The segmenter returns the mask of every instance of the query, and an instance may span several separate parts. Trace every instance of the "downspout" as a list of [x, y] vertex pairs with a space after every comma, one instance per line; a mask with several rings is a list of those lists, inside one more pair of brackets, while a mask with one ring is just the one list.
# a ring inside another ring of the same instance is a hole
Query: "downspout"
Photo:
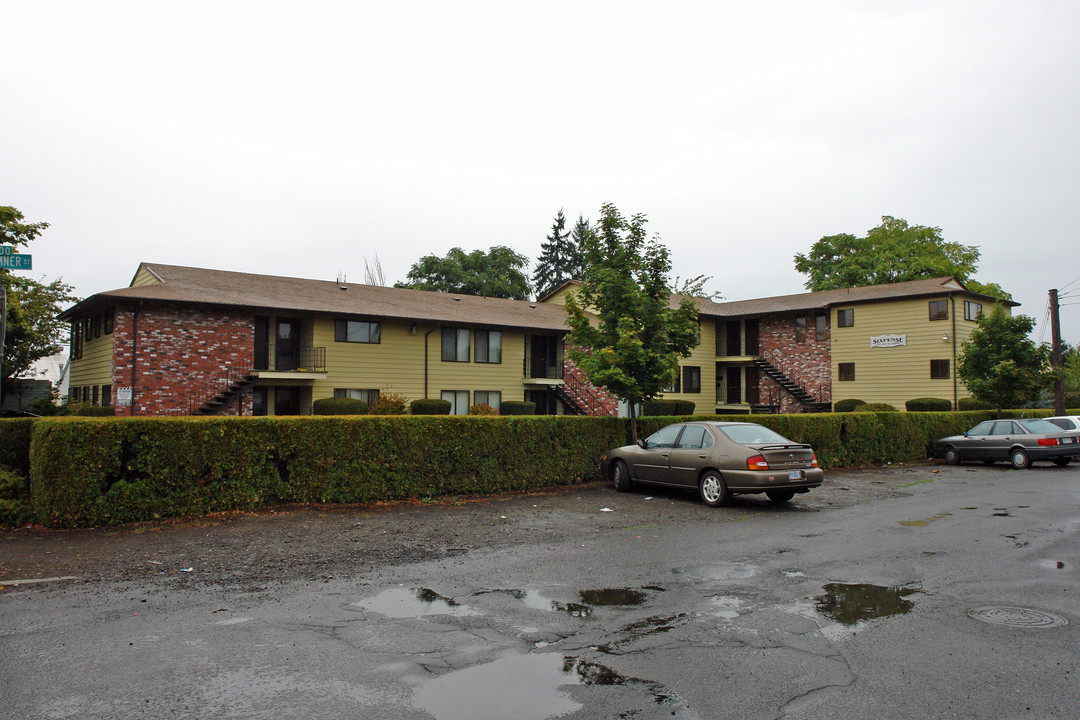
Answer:
[[956, 331], [957, 327], [955, 294], [950, 297], [952, 305], [952, 310], [951, 314], [952, 322], [952, 371], [951, 371], [953, 382], [953, 406], [954, 410], [958, 410], [958, 392], [957, 369], [957, 342]]
[[130, 416], [134, 416], [136, 409], [136, 389], [137, 373], [136, 369], [137, 359], [137, 351], [138, 313], [141, 303], [137, 303], [133, 309], [132, 326], [132, 342], [131, 377], [131, 397]]
[[424, 399], [428, 399], [428, 383], [429, 369], [428, 346], [428, 338], [430, 334], [440, 327], [437, 325], [425, 333], [424, 338]]

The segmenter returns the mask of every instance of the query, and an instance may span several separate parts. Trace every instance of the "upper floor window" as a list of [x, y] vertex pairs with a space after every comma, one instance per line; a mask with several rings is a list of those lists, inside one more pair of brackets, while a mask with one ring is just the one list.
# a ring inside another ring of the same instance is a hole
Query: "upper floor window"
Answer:
[[851, 362], [852, 363], [838, 363], [838, 381], [855, 381], [855, 363]]
[[369, 343], [381, 343], [381, 328], [379, 322], [361, 321], [338, 319], [335, 323], [335, 342]]
[[815, 334], [816, 341], [821, 342], [826, 340], [827, 326], [827, 318], [823, 315], [819, 315], [815, 317], [816, 329], [816, 336]]
[[806, 339], [807, 323], [805, 316], [796, 318], [795, 333], [795, 339], [797, 343], [804, 343]]
[[969, 301], [964, 301], [964, 320], [977, 321], [982, 312], [982, 304], [977, 302]]
[[838, 327], [854, 327], [854, 308], [848, 308], [846, 309], [839, 309], [837, 312], [837, 323]]
[[940, 320], [948, 320], [948, 300], [935, 300], [933, 301], [929, 301], [929, 320], [933, 321]]
[[475, 339], [475, 361], [478, 363], [501, 363], [501, 331], [481, 330], [474, 331]]
[[442, 362], [470, 362], [470, 330], [463, 328], [449, 328], [443, 327], [442, 332]]
[[110, 334], [113, 332], [115, 319], [115, 308], [110, 308], [103, 314], [103, 330], [104, 334]]

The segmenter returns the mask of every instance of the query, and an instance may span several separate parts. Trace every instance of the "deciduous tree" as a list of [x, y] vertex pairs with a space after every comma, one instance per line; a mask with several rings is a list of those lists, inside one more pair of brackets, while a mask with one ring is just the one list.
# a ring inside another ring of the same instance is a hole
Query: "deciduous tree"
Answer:
[[602, 207], [600, 220], [586, 238], [584, 275], [581, 288], [567, 297], [568, 324], [572, 329], [567, 339], [569, 356], [588, 376], [591, 382], [629, 404], [633, 439], [637, 440], [636, 404], [654, 398], [676, 379], [679, 357], [687, 357], [700, 340], [696, 305], [685, 297], [676, 308], [671, 305], [670, 264], [668, 251], [655, 236], [647, 242], [645, 235], [646, 217], [641, 213], [626, 219], [610, 202]]
[[976, 272], [980, 252], [978, 247], [945, 241], [940, 228], [909, 224], [905, 219], [883, 216], [880, 225], [868, 231], [865, 237], [843, 234], [823, 237], [812, 246], [809, 253], [796, 253], [794, 260], [796, 270], [808, 276], [804, 286], [813, 291], [892, 283], [935, 277], [955, 277], [973, 291], [1010, 300], [1010, 295], [993, 283], [983, 284], [969, 278]]
[[528, 265], [528, 258], [504, 246], [495, 246], [488, 251], [478, 250], [468, 253], [457, 247], [451, 249], [445, 258], [432, 255], [425, 256], [413, 264], [407, 275], [407, 282], [396, 283], [395, 287], [492, 297], [527, 300], [532, 288], [524, 271]]
[[961, 350], [957, 364], [957, 376], [966, 386], [975, 398], [993, 404], [999, 412], [1005, 407], [1021, 407], [1036, 401], [1049, 379], [1049, 360], [1046, 346], [1037, 346], [1028, 336], [1034, 326], [1034, 321], [1025, 315], [1011, 316], [1001, 305], [995, 305], [989, 314], [983, 314]]

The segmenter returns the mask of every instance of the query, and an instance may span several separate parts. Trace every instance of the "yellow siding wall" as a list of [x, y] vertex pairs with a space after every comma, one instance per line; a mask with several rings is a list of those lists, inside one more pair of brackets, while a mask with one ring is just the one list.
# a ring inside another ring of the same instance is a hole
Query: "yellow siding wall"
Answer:
[[[424, 397], [424, 358], [425, 334], [433, 328], [429, 325], [419, 325], [415, 336], [410, 333], [412, 323], [385, 321], [381, 322], [381, 342], [377, 344], [335, 342], [334, 318], [322, 317], [313, 320], [312, 343], [315, 347], [326, 347], [327, 380], [315, 380], [312, 395], [313, 400], [332, 397], [335, 388], [371, 389], [402, 394], [410, 401]], [[475, 363], [475, 345], [470, 348], [470, 362], [442, 362], [441, 357], [441, 330], [436, 328], [427, 337], [428, 379], [428, 397], [439, 399], [443, 390], [501, 391], [503, 401], [520, 401], [524, 399], [523, 370], [525, 335], [522, 331], [502, 331], [502, 363]], [[470, 404], [476, 402], [470, 393]]]
[[[832, 340], [831, 353], [832, 402], [855, 398], [868, 402], [887, 403], [899, 410], [904, 409], [907, 400], [928, 397], [954, 400], [955, 357], [977, 323], [964, 319], [964, 296], [942, 297], [836, 306], [830, 310]], [[906, 335], [906, 346], [870, 348], [870, 338], [887, 334]], [[949, 299], [949, 319], [929, 321], [929, 301]], [[950, 364], [948, 379], [930, 379], [930, 359], [948, 359]], [[854, 327], [839, 327], [837, 319], [838, 309], [854, 308]], [[839, 363], [855, 363], [855, 380], [840, 382]], [[971, 396], [963, 384], [956, 381], [956, 398]], [[984, 313], [991, 309], [984, 303]]]
[[687, 400], [695, 402], [695, 414], [710, 414], [714, 412], [716, 401], [716, 344], [717, 322], [712, 318], [702, 317], [698, 319], [701, 331], [701, 341], [693, 350], [689, 358], [679, 359], [680, 371], [680, 389], [682, 382], [682, 368], [686, 366], [700, 366], [701, 376], [701, 393], [667, 393], [662, 395], [662, 399], [679, 400]]
[[69, 372], [69, 387], [112, 385], [113, 334], [104, 334], [97, 338], [83, 341], [83, 357], [72, 360]]
[[130, 287], [142, 287], [157, 284], [160, 282], [153, 274], [143, 267], [140, 267], [131, 283]]

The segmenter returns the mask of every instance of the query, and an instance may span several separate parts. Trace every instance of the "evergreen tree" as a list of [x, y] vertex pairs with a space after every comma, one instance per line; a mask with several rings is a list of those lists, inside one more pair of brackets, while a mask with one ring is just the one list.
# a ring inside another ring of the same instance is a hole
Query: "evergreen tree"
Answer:
[[567, 280], [579, 278], [580, 260], [580, 251], [571, 240], [571, 234], [566, 231], [566, 219], [562, 208], [554, 218], [550, 236], [546, 236], [546, 242], [542, 243], [541, 250], [533, 276], [533, 282], [538, 296], [543, 296]]
[[570, 277], [577, 279], [581, 279], [584, 277], [585, 249], [586, 240], [591, 230], [590, 222], [579, 213], [579, 217], [571, 231], [570, 242], [572, 249], [573, 260], [569, 267]]

